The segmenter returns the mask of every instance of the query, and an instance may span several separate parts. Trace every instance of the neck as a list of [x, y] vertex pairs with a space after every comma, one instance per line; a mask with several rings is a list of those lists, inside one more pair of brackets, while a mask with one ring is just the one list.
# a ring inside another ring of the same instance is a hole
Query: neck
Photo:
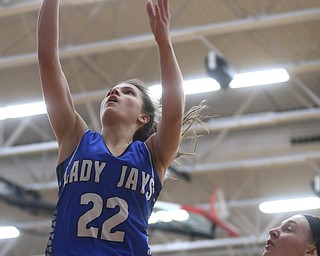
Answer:
[[123, 129], [110, 129], [106, 127], [104, 127], [101, 132], [101, 134], [103, 138], [105, 144], [108, 149], [113, 156], [117, 157], [123, 154], [123, 153], [132, 142], [134, 132], [133, 134], [129, 128]]
[[132, 142], [134, 133], [135, 133], [135, 129], [132, 127], [127, 127], [129, 126], [124, 127], [104, 126], [101, 131], [101, 134], [103, 138], [106, 145], [112, 147], [114, 147], [120, 145], [127, 146]]

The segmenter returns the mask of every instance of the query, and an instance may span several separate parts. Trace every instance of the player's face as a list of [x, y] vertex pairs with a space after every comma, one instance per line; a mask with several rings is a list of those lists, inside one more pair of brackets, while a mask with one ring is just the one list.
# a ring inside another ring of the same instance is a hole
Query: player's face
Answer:
[[124, 118], [128, 121], [129, 119], [134, 121], [141, 115], [142, 111], [143, 102], [142, 97], [142, 93], [136, 86], [129, 84], [120, 84], [112, 88], [106, 95], [101, 104], [101, 117], [103, 122], [104, 117], [108, 117], [109, 113], [117, 113], [118, 116]]
[[265, 249], [262, 255], [265, 256], [302, 256], [307, 255], [308, 250], [313, 246], [307, 244], [311, 235], [309, 224], [306, 218], [302, 215], [295, 215], [290, 218], [286, 220], [279, 226], [274, 228], [269, 231], [269, 239], [266, 244]]

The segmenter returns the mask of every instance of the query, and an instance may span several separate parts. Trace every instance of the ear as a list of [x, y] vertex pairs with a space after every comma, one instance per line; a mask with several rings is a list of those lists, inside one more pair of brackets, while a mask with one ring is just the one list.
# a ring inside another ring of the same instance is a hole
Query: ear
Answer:
[[318, 255], [317, 252], [317, 248], [315, 246], [311, 246], [313, 247], [308, 248], [305, 254], [307, 256], [317, 256]]
[[139, 122], [143, 124], [147, 124], [150, 120], [150, 116], [148, 114], [142, 113], [138, 119]]

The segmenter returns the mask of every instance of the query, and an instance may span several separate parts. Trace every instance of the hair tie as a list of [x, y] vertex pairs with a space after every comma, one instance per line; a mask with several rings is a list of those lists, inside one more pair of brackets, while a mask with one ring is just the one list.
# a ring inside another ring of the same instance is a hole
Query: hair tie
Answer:
[[316, 242], [317, 247], [319, 247], [320, 231], [320, 218], [312, 215], [304, 214], [303, 216], [308, 220], [314, 242]]

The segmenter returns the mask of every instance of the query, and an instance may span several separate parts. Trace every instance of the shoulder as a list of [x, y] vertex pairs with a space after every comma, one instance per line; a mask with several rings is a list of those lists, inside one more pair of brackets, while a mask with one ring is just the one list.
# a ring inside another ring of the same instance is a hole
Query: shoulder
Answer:
[[81, 135], [79, 138], [71, 137], [68, 139], [62, 140], [64, 141], [59, 144], [59, 149], [58, 164], [59, 164], [65, 160], [67, 158], [78, 148], [82, 141], [89, 140], [92, 138], [90, 137], [96, 137], [97, 135], [89, 129], [86, 129]]

